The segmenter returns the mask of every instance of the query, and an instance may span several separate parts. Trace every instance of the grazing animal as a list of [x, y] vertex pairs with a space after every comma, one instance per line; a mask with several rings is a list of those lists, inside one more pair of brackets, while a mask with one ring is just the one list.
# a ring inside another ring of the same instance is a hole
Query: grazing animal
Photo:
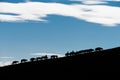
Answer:
[[38, 61], [42, 60], [42, 57], [38, 57], [37, 56], [36, 61]]
[[97, 47], [96, 49], [95, 47], [95, 51], [102, 51], [104, 49], [100, 47]]
[[20, 62], [18, 61], [14, 61], [13, 60], [12, 65], [18, 64]]
[[44, 60], [48, 59], [48, 56], [46, 55], [44, 56], [42, 56], [42, 60]]
[[66, 57], [70, 56], [69, 52], [65, 53], [65, 55]]
[[27, 62], [27, 59], [21, 59], [21, 63], [23, 63]]
[[51, 55], [51, 59], [55, 59], [59, 57], [56, 55]]
[[31, 63], [32, 62], [37, 60], [34, 58], [30, 58]]

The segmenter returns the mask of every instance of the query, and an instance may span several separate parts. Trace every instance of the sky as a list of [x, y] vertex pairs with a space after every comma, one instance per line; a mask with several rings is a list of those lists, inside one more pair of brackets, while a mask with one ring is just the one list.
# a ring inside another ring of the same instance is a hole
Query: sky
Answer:
[[28, 59], [32, 57], [35, 57], [45, 55], [45, 54], [50, 55], [56, 54], [60, 57], [64, 56], [64, 54], [68, 51], [72, 51], [72, 50], [76, 51], [84, 49], [94, 48], [98, 47], [102, 47], [106, 49], [112, 48], [120, 46], [120, 15], [120, 0], [0, 0], [0, 66], [10, 65], [12, 61], [17, 60], [19, 61], [24, 58]]

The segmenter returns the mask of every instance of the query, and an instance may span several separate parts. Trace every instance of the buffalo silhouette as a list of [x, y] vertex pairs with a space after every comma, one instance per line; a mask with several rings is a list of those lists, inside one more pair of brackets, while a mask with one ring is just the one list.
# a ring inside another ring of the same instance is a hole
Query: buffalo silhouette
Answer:
[[36, 58], [30, 58], [30, 60], [31, 62], [36, 61]]
[[51, 55], [51, 59], [55, 59], [58, 58], [58, 55]]
[[27, 59], [21, 59], [21, 63], [24, 63], [28, 61]]
[[20, 62], [18, 61], [14, 61], [13, 60], [12, 65], [18, 64]]
[[100, 47], [97, 47], [96, 49], [95, 47], [95, 51], [102, 51], [104, 49]]

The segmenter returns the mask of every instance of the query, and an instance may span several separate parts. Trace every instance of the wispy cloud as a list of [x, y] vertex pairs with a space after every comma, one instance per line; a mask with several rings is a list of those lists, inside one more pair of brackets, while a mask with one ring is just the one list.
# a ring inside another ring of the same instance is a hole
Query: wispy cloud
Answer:
[[63, 57], [64, 55], [64, 54], [52, 53], [32, 53], [29, 55], [40, 56], [48, 55], [49, 56], [54, 55], [58, 55], [58, 57]]
[[84, 4], [105, 4], [109, 2], [110, 1], [116, 2], [120, 2], [120, 0], [69, 0], [72, 1], [82, 2]]
[[120, 7], [116, 7], [105, 5], [93, 5], [77, 4], [69, 4], [55, 3], [51, 3], [37, 2], [21, 3], [12, 3], [0, 2], [0, 21], [3, 22], [15, 22], [19, 21], [17, 22], [30, 21], [47, 21], [43, 19], [49, 15], [55, 15], [71, 17], [82, 20], [93, 23], [101, 24], [107, 26], [115, 26], [119, 24], [120, 24]]
[[0, 59], [11, 59], [15, 57], [13, 57], [0, 57]]
[[0, 67], [8, 65], [11, 65], [12, 62], [11, 61], [14, 57], [7, 56], [3, 56], [1, 57], [0, 58]]
[[[110, 1], [119, 2], [120, 0], [86, 0], [89, 1]], [[84, 1], [82, 0], [76, 0], [79, 1]]]
[[72, 1], [78, 1], [79, 3], [79, 1], [83, 3], [84, 4], [106, 4], [108, 2], [101, 0], [69, 0]]
[[11, 65], [12, 62], [8, 61], [3, 62], [5, 61], [0, 61], [0, 67], [7, 66], [7, 65]]

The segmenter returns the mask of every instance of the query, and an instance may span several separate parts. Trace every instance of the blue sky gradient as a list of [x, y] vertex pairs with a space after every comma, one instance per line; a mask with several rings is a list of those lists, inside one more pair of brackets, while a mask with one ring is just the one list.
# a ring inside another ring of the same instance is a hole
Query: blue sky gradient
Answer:
[[[44, 19], [49, 20], [46, 22], [29, 21], [25, 22], [0, 22], [0, 57], [13, 57], [12, 59], [4, 58], [0, 58], [0, 62], [10, 61], [15, 60], [19, 60], [22, 58], [26, 58], [33, 57], [33, 56], [29, 54], [33, 53], [52, 53], [63, 54], [67, 52], [67, 51], [87, 49], [90, 48], [94, 48], [99, 46], [104, 48], [105, 49], [116, 47], [120, 46], [120, 25], [113, 26], [111, 27], [95, 23], [87, 22], [83, 20], [76, 19], [71, 17], [60, 16], [56, 15], [50, 15]], [[60, 2], [66, 4], [71, 4], [72, 2], [64, 0], [36, 0], [34, 1], [55, 2]], [[8, 2], [12, 3], [16, 2], [23, 2], [23, 0], [3, 0], [4, 2]], [[119, 7], [119, 4], [120, 2], [111, 2], [107, 5], [115, 6]], [[77, 3], [81, 3], [79, 2], [74, 2]], [[31, 0], [33, 1], [35, 0]]]

